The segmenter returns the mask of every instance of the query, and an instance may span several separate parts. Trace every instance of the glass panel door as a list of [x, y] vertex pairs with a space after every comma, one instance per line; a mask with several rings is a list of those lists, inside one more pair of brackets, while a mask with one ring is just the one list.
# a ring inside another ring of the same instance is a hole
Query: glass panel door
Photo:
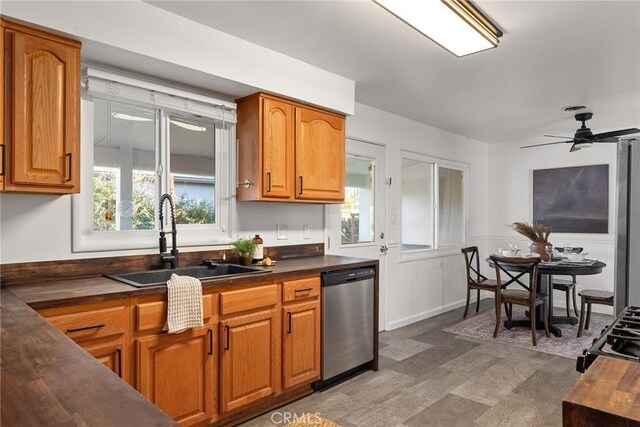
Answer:
[[375, 220], [374, 213], [374, 173], [375, 163], [374, 159], [347, 154], [346, 161], [345, 201], [341, 210], [341, 243], [344, 245], [362, 243], [369, 243], [374, 241]]

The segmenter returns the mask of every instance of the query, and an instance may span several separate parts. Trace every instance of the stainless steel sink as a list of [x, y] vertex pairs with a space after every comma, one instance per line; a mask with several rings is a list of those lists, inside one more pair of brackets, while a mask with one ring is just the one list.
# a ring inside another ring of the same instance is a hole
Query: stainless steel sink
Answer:
[[143, 287], [163, 285], [169, 280], [172, 274], [195, 277], [202, 280], [219, 278], [232, 276], [270, 272], [270, 270], [248, 267], [232, 264], [215, 264], [211, 266], [201, 266], [173, 269], [153, 270], [105, 276], [136, 287]]

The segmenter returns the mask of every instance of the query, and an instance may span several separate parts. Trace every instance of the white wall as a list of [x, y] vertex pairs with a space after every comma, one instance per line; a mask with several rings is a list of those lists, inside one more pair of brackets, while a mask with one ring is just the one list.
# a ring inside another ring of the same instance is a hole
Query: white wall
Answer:
[[[582, 276], [578, 278], [578, 289], [599, 289], [613, 291], [614, 279], [616, 185], [617, 169], [615, 144], [596, 144], [590, 148], [570, 153], [568, 144], [526, 149], [518, 148], [525, 145], [540, 143], [540, 139], [529, 141], [520, 141], [488, 145], [488, 219], [487, 243], [489, 250], [494, 251], [511, 243], [517, 243], [520, 248], [526, 249], [527, 240], [511, 230], [510, 225], [516, 221], [531, 221], [533, 209], [532, 204], [532, 170], [540, 169], [601, 164], [609, 164], [609, 234], [580, 234], [552, 233], [549, 240], [560, 247], [567, 243], [582, 247], [589, 253], [588, 257], [604, 261], [607, 265], [602, 274], [591, 276]], [[555, 306], [564, 306], [564, 293], [556, 293], [554, 301]]]
[[[85, 42], [85, 55], [103, 64], [110, 64], [109, 58], [96, 58], [91, 49], [97, 49], [122, 62], [122, 57], [127, 52], [134, 53], [136, 57], [162, 61], [167, 67], [167, 71], [173, 72], [176, 65], [200, 78], [203, 74], [216, 77], [220, 83], [224, 80], [279, 94], [349, 114], [353, 114], [355, 94], [355, 82], [351, 80], [250, 42], [243, 40], [138, 0], [122, 1], [17, 1], [3, 0], [1, 14], [29, 23], [55, 30]], [[155, 73], [162, 73], [163, 63], [153, 65], [160, 70]], [[186, 85], [194, 80], [180, 81]], [[226, 87], [240, 87], [232, 84]]]
[[[152, 249], [122, 251], [73, 253], [71, 236], [71, 196], [59, 196], [11, 194], [0, 194], [0, 264], [7, 263], [98, 257], [138, 254], [152, 254], [158, 252]], [[236, 214], [232, 218], [233, 236], [251, 236], [261, 234], [267, 246], [315, 243], [323, 243], [323, 211], [320, 205], [261, 203], [238, 203]], [[276, 240], [276, 224], [286, 224], [289, 229], [289, 240]], [[303, 239], [303, 225], [310, 225], [310, 239]], [[186, 248], [178, 246], [183, 251], [212, 249], [216, 247], [196, 247]], [[180, 243], [180, 235], [178, 231], [178, 243]]]
[[385, 145], [387, 157], [387, 176], [392, 178], [392, 184], [388, 193], [388, 271], [388, 326], [393, 329], [435, 315], [462, 304], [466, 297], [464, 262], [458, 247], [434, 251], [420, 259], [401, 259], [399, 244], [400, 230], [400, 211], [401, 151], [403, 150], [468, 165], [468, 216], [465, 245], [478, 245], [486, 253], [484, 245], [487, 227], [487, 144], [451, 133], [356, 102], [356, 114], [347, 119], [346, 136]]

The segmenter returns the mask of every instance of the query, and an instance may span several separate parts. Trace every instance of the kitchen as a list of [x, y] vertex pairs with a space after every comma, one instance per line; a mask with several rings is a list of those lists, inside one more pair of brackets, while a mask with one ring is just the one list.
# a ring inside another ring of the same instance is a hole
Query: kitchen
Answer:
[[[295, 245], [317, 253], [379, 259], [379, 329], [391, 332], [463, 306], [466, 291], [464, 265], [459, 251], [462, 244], [440, 247], [424, 252], [403, 251], [402, 245], [414, 243], [403, 224], [401, 184], [404, 159], [463, 172], [465, 193], [464, 246], [480, 246], [483, 257], [513, 242], [524, 245], [505, 225], [531, 217], [529, 183], [531, 170], [609, 163], [609, 231], [604, 234], [563, 235], [558, 242], [587, 246], [590, 254], [608, 265], [600, 275], [581, 278], [579, 284], [585, 288], [613, 290], [614, 278], [617, 154], [614, 146], [602, 143], [569, 155], [567, 144], [520, 151], [520, 145], [548, 142], [541, 134], [572, 135], [579, 124], [561, 108], [574, 102], [592, 105], [595, 114], [590, 124], [595, 132], [638, 126], [637, 4], [596, 4], [579, 8], [563, 2], [551, 2], [546, 9], [527, 3], [509, 7], [508, 2], [479, 2], [479, 6], [506, 31], [498, 48], [459, 59], [397, 21], [377, 5], [346, 1], [341, 17], [334, 16], [333, 9], [317, 4], [299, 18], [309, 26], [314, 12], [328, 20], [339, 19], [327, 51], [316, 45], [317, 51], [296, 53], [295, 44], [288, 50], [264, 39], [266, 30], [256, 31], [262, 13], [273, 19], [287, 19], [268, 4], [200, 3], [212, 11], [199, 10], [197, 6], [128, 2], [116, 8], [106, 2], [75, 2], [68, 8], [46, 3], [3, 2], [2, 13], [6, 18], [82, 42], [81, 62], [109, 80], [119, 78], [122, 84], [143, 81], [148, 87], [171, 89], [174, 94], [195, 93], [193, 100], [213, 99], [230, 103], [262, 90], [290, 101], [346, 114], [347, 152], [380, 161], [375, 188], [385, 189], [376, 200], [374, 244], [343, 248], [339, 243], [341, 236], [338, 204], [236, 201], [244, 186], [236, 184], [234, 135], [219, 135], [223, 145], [216, 154], [216, 187], [217, 230], [177, 227], [181, 266], [196, 265], [205, 258], [219, 259], [233, 239], [260, 234], [272, 259]], [[91, 201], [92, 164], [96, 156], [89, 124], [96, 107], [83, 95], [79, 125], [82, 161], [75, 156], [73, 171], [80, 171], [80, 195], [1, 194], [3, 283], [9, 271], [6, 265], [69, 262], [57, 274], [78, 269], [83, 258], [111, 259], [97, 274], [137, 271], [126, 264], [128, 257], [138, 257], [137, 269], [158, 268], [158, 230], [134, 238], [118, 237], [107, 239], [92, 232]], [[374, 67], [361, 64], [358, 73], [310, 57], [334, 56], [331, 49], [352, 32], [363, 36], [343, 48], [347, 54], [357, 51], [363, 39], [407, 60], [422, 57], [426, 48], [433, 65], [423, 59], [400, 70], [385, 68], [390, 92], [367, 91], [368, 79], [381, 78], [364, 71], [385, 65], [386, 59], [377, 57]], [[439, 75], [460, 72], [428, 97], [439, 102], [412, 98], [401, 81], [410, 78], [426, 90], [425, 81], [440, 81]], [[496, 97], [496, 105], [509, 105], [520, 98], [529, 100], [526, 109], [502, 108], [499, 122], [490, 117], [496, 112], [478, 103], [487, 101], [487, 92]], [[595, 43], [611, 65], [589, 63], [589, 73], [581, 72]], [[541, 82], [529, 70], [545, 70], [551, 62], [575, 72], [564, 74], [554, 68]], [[616, 31], [605, 31], [607, 21], [595, 19], [600, 16], [629, 20]], [[217, 119], [233, 130], [231, 112], [225, 108]], [[575, 37], [564, 41], [560, 23], [573, 26]], [[105, 166], [117, 164], [113, 150], [104, 149]], [[594, 43], [606, 34], [620, 49], [607, 49], [607, 42]], [[522, 15], [544, 27], [546, 32], [524, 25]], [[470, 94], [456, 93], [456, 82], [464, 81]], [[244, 19], [252, 19], [242, 35], [235, 26]], [[198, 15], [220, 17], [209, 25], [198, 20]], [[521, 123], [533, 114], [537, 124], [525, 129]], [[511, 56], [490, 65], [490, 58], [511, 52]], [[512, 55], [527, 49], [537, 53], [524, 58]], [[119, 123], [115, 119], [100, 123], [104, 130]], [[581, 88], [599, 86], [598, 97]], [[388, 96], [396, 92], [406, 94], [402, 102]], [[506, 78], [512, 91], [499, 91]], [[545, 84], [554, 84], [543, 94], [537, 91]], [[593, 24], [580, 31], [581, 19]], [[287, 267], [285, 261], [276, 263], [272, 269]], [[414, 339], [403, 343], [423, 348]], [[474, 69], [485, 70], [486, 76], [473, 74]], [[169, 179], [162, 178], [166, 190], [170, 190]], [[380, 246], [388, 248], [386, 255], [379, 255]], [[554, 42], [563, 48], [546, 50]], [[403, 345], [391, 345], [387, 355]], [[555, 22], [547, 22], [548, 15], [556, 16]], [[484, 274], [492, 273], [487, 265], [483, 265]], [[198, 122], [173, 119], [198, 126]], [[374, 31], [380, 26], [390, 32]], [[566, 381], [573, 384], [578, 374]], [[374, 149], [383, 146], [382, 155]], [[400, 42], [405, 48], [393, 49]]]

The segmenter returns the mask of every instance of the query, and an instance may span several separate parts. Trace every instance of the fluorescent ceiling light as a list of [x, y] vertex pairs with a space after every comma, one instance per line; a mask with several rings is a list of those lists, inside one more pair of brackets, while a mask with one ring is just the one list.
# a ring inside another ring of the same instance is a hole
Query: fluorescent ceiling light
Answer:
[[474, 6], [468, 0], [373, 0], [378, 4], [429, 38], [455, 55], [459, 57], [497, 47], [498, 43], [498, 38], [502, 36], [502, 32]]
[[206, 132], [207, 128], [205, 127], [195, 125], [188, 123], [187, 123], [173, 119], [169, 119], [170, 123], [185, 129], [193, 131], [202, 132]]
[[148, 121], [152, 121], [152, 119], [139, 116], [131, 115], [122, 113], [114, 112], [113, 111], [112, 116], [112, 117], [124, 120], [133, 121], [144, 121], [144, 122]]

